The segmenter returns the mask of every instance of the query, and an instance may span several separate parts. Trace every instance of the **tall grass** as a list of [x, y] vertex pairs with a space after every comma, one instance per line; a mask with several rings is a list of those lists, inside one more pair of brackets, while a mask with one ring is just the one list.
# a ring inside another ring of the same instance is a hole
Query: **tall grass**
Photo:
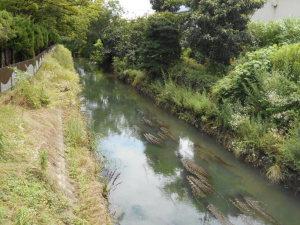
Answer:
[[300, 42], [300, 19], [284, 19], [286, 20], [274, 21], [268, 23], [262, 22], [253, 22], [248, 25], [248, 30], [252, 36], [255, 48], [264, 47], [276, 44], [290, 44]]

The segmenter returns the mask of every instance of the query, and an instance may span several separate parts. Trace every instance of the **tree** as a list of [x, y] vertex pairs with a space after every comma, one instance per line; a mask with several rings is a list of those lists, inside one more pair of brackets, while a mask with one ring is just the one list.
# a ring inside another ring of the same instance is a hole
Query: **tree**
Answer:
[[157, 76], [167, 69], [175, 62], [179, 59], [181, 54], [180, 39], [180, 35], [177, 22], [177, 17], [171, 13], [164, 12], [166, 13], [158, 13], [153, 15], [148, 18], [145, 34], [145, 42], [141, 49], [143, 49], [142, 56], [142, 64], [144, 68], [154, 75]]
[[199, 52], [207, 59], [225, 64], [229, 64], [231, 58], [237, 56], [242, 49], [243, 44], [247, 43], [250, 37], [246, 30], [246, 27], [251, 15], [264, 4], [264, 0], [194, 0], [190, 2], [191, 11], [191, 15], [188, 28], [188, 42], [194, 52]]
[[13, 37], [14, 37], [15, 33], [13, 29], [13, 18], [11, 14], [5, 11], [0, 11], [0, 45], [1, 47], [9, 40]]
[[166, 11], [173, 12], [177, 12], [180, 8], [181, 5], [184, 5], [185, 0], [150, 0], [150, 2], [152, 5], [153, 10], [157, 11], [158, 12], [162, 12]]
[[94, 48], [91, 54], [91, 59], [96, 62], [100, 64], [103, 62], [104, 53], [104, 49], [102, 41], [99, 38], [94, 45]]

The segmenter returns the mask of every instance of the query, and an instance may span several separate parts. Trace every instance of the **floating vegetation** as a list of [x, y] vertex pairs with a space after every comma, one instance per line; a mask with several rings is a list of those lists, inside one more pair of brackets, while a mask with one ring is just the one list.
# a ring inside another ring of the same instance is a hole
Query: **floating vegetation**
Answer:
[[192, 191], [192, 194], [196, 197], [205, 198], [206, 196], [206, 194], [198, 187], [196, 183], [195, 184], [193, 179], [195, 178], [192, 176], [187, 176], [187, 179]]
[[197, 149], [199, 154], [199, 158], [201, 158], [203, 160], [208, 162], [209, 161], [214, 161], [221, 164], [225, 166], [232, 167], [233, 167], [233, 166], [225, 161], [219, 156], [215, 154], [208, 150], [204, 151], [202, 150], [205, 149], [201, 146], [197, 144], [195, 146]]
[[206, 171], [201, 167], [197, 165], [192, 161], [191, 160], [183, 159], [182, 162], [185, 169], [191, 174], [186, 177], [192, 191], [192, 194], [197, 198], [203, 198], [210, 194], [211, 194], [215, 191], [214, 190], [208, 179], [208, 175]]
[[184, 159], [183, 158], [182, 163], [184, 167], [188, 172], [201, 179], [201, 178], [205, 177], [208, 178], [209, 176], [207, 172], [203, 168], [199, 166], [195, 163], [193, 161], [186, 159]]
[[189, 183], [191, 186], [192, 191], [194, 196], [197, 197], [206, 197], [208, 195], [213, 193], [213, 189], [212, 187], [205, 178], [199, 179], [193, 176], [187, 176], [187, 179]]
[[145, 124], [151, 127], [154, 127], [154, 123], [150, 120], [144, 117], [143, 116], [142, 120]]
[[144, 133], [143, 135], [145, 138], [149, 143], [158, 145], [162, 143], [162, 139], [159, 138], [149, 133]]
[[150, 127], [155, 127], [156, 126], [154, 122], [152, 120], [148, 119], [145, 117], [143, 117], [142, 120], [144, 123]]
[[158, 132], [157, 134], [159, 138], [162, 138], [160, 139], [164, 140], [168, 139], [168, 136], [162, 132]]
[[210, 204], [207, 207], [207, 208], [209, 211], [221, 224], [226, 225], [233, 225], [223, 213], [217, 209], [214, 205]]
[[166, 136], [173, 140], [174, 141], [176, 141], [176, 139], [174, 135], [173, 135], [169, 129], [163, 126], [161, 127], [160, 128], [161, 133], [162, 133]]
[[279, 223], [262, 207], [260, 202], [249, 197], [244, 197], [240, 199], [239, 198], [235, 198], [231, 200], [231, 201], [235, 207], [239, 209], [242, 213], [247, 214], [252, 216], [256, 216], [255, 215], [273, 224], [274, 224], [278, 225]]

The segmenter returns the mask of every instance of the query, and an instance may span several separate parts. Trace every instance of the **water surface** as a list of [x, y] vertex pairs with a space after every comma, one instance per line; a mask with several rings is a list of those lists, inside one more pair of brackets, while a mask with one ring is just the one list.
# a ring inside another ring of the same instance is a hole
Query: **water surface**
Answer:
[[[230, 200], [236, 197], [249, 197], [260, 202], [264, 208], [279, 224], [296, 225], [300, 224], [300, 203], [293, 196], [286, 193], [282, 188], [267, 183], [262, 175], [257, 171], [240, 162], [230, 153], [225, 150], [212, 138], [200, 132], [196, 129], [155, 106], [150, 100], [137, 94], [132, 88], [123, 84], [109, 76], [104, 76], [91, 65], [87, 63], [78, 63], [78, 70], [81, 75], [84, 86], [84, 96], [86, 101], [85, 110], [90, 118], [92, 128], [97, 135], [97, 151], [106, 158], [113, 185], [109, 197], [111, 210], [117, 219], [116, 223], [124, 225], [183, 225], [206, 224], [221, 224], [207, 209], [208, 204], [212, 204], [227, 217], [232, 224], [272, 224], [261, 216], [244, 214], [233, 205]], [[186, 174], [181, 162], [182, 158], [190, 159], [207, 170], [211, 177], [211, 182], [215, 189], [215, 193], [202, 200], [195, 200], [192, 195], [186, 179]], [[150, 143], [143, 137], [144, 133], [157, 134], [161, 126], [166, 127], [175, 136], [175, 141], [170, 138], [158, 146]], [[145, 119], [153, 122], [152, 126], [146, 123]]]

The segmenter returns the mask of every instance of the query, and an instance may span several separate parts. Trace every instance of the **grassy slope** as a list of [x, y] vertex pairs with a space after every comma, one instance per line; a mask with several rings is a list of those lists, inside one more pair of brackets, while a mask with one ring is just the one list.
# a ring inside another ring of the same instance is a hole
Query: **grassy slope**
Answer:
[[0, 198], [0, 224], [109, 224], [110, 220], [107, 210], [107, 202], [102, 196], [103, 187], [99, 179], [99, 164], [91, 151], [92, 147], [85, 121], [81, 114], [78, 95], [80, 91], [79, 78], [75, 72], [70, 52], [62, 46], [57, 46], [55, 50], [47, 56], [37, 75], [31, 79], [20, 73], [20, 81], [15, 89], [0, 96], [0, 183], [1, 187]]

